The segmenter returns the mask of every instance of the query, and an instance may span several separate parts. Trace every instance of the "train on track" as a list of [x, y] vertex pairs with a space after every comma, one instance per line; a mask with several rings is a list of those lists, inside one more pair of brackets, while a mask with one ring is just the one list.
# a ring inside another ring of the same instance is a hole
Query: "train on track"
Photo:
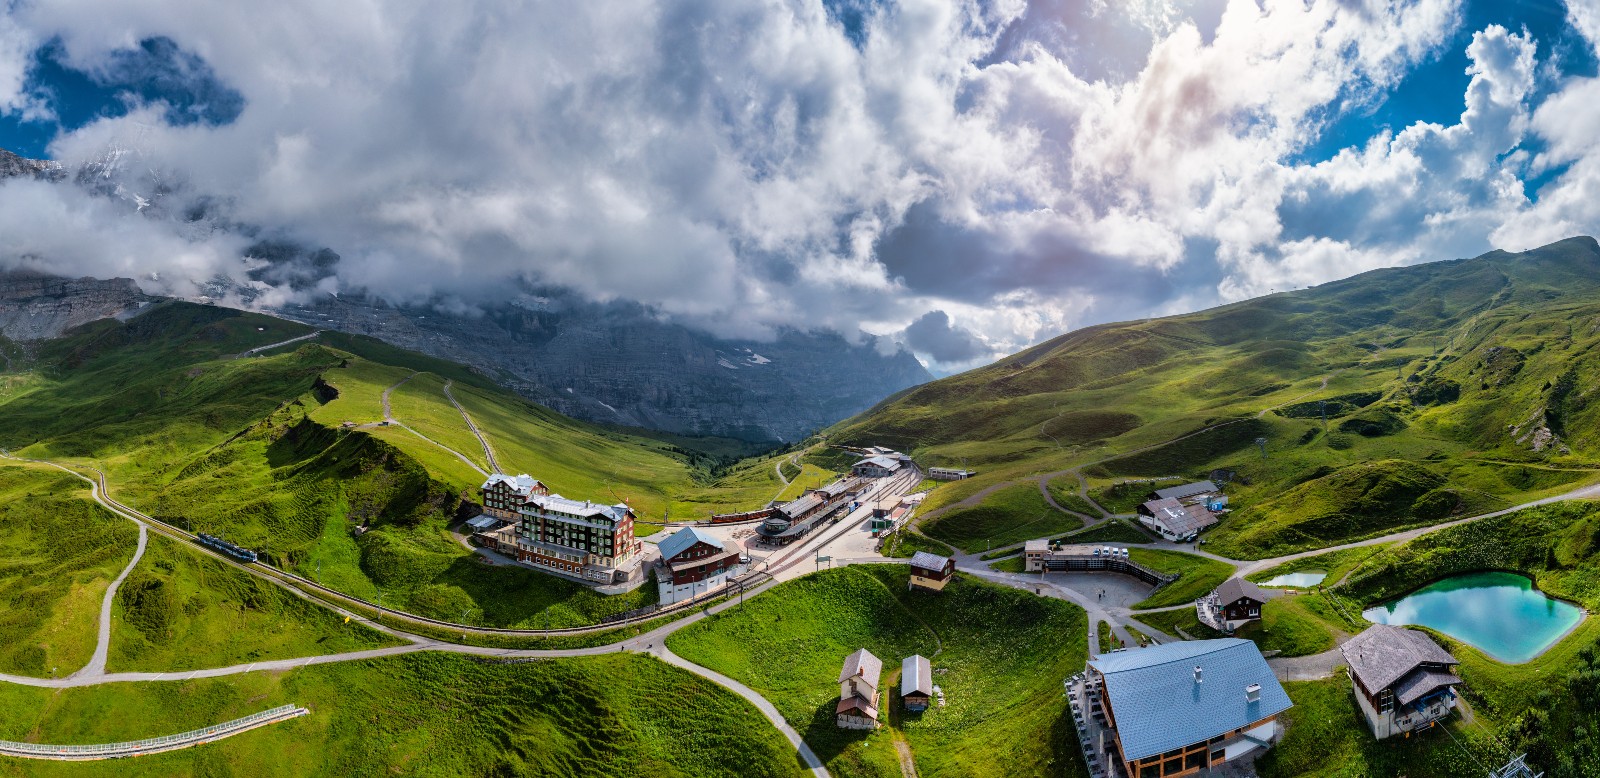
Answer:
[[221, 538], [200, 532], [196, 537], [198, 543], [226, 555], [240, 562], [251, 563], [257, 562], [258, 556], [255, 551], [237, 546]]

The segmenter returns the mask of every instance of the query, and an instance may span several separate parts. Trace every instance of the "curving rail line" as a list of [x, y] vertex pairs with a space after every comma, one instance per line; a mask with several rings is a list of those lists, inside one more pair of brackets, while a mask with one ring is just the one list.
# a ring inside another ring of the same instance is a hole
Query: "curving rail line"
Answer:
[[286, 705], [231, 721], [179, 734], [128, 742], [90, 745], [61, 745], [0, 741], [0, 755], [58, 761], [87, 761], [135, 757], [183, 749], [216, 741], [260, 727], [310, 714], [307, 709], [294, 705]]

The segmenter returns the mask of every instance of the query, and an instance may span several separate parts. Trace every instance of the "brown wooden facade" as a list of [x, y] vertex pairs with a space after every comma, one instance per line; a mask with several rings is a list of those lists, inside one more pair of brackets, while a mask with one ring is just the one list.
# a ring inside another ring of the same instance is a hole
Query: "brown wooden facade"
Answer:
[[672, 584], [676, 586], [698, 582], [727, 572], [740, 564], [740, 554], [738, 550], [725, 550], [704, 542], [698, 542], [671, 558], [662, 560], [669, 570]]

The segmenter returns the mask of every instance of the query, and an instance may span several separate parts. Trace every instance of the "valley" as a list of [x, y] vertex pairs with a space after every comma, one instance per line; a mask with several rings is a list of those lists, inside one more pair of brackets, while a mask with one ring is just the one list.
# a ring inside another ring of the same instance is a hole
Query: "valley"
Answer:
[[[1594, 656], [1600, 455], [1593, 437], [1600, 313], [1587, 299], [1600, 274], [1600, 246], [1579, 238], [1534, 251], [1394, 270], [1191, 315], [1080, 330], [992, 366], [910, 389], [799, 444], [744, 459], [571, 419], [529, 402], [462, 364], [259, 314], [165, 300], [26, 345], [0, 386], [0, 519], [12, 527], [0, 556], [0, 595], [9, 600], [0, 692], [14, 698], [0, 740], [94, 744], [176, 733], [291, 704], [312, 714], [136, 763], [146, 773], [246, 774], [262, 754], [282, 753], [296, 775], [336, 762], [360, 772], [721, 775], [1091, 775], [1061, 682], [1100, 659], [1220, 637], [1195, 608], [1225, 582], [1316, 570], [1325, 578], [1301, 590], [1268, 585], [1259, 620], [1230, 631], [1259, 650], [1294, 705], [1255, 768], [1260, 776], [1387, 774], [1443, 776], [1524, 753], [1551, 776], [1583, 775], [1586, 742], [1552, 735], [1583, 724]], [[1575, 625], [1525, 662], [1510, 663], [1438, 629], [1425, 633], [1459, 661], [1461, 713], [1403, 739], [1373, 740], [1348, 689], [1340, 646], [1370, 627], [1361, 613], [1458, 574], [1510, 572], [1583, 611]], [[587, 504], [624, 506], [647, 550], [691, 528], [750, 557], [732, 583], [686, 603], [662, 601], [654, 582], [603, 585], [521, 564], [472, 537], [488, 473], [531, 473], [549, 490]], [[885, 702], [880, 730], [836, 728], [837, 663], [861, 647], [883, 657], [891, 689], [903, 656], [929, 657], [945, 703], [916, 716]], [[763, 513], [854, 472], [861, 498], [786, 545], [756, 542], [764, 518], [712, 525], [712, 515]], [[1152, 535], [1151, 491], [1207, 479], [1227, 501], [1194, 540]], [[1118, 547], [1159, 585], [1116, 572], [1033, 571], [1026, 548], [1043, 539], [1063, 549]], [[897, 447], [910, 470], [878, 481], [857, 471], [868, 446]], [[949, 557], [954, 576], [934, 592], [916, 589], [923, 552]], [[202, 531], [257, 553], [258, 562], [236, 561], [193, 542]], [[0, 773], [56, 774], [67, 768], [46, 762], [0, 761]], [[923, 480], [932, 466], [977, 471], [960, 481]], [[1347, 761], [1331, 765], [1314, 756], [1317, 742], [1335, 743]], [[1403, 288], [1379, 311], [1359, 305], [1379, 289]], [[84, 710], [153, 711], [94, 721]]]

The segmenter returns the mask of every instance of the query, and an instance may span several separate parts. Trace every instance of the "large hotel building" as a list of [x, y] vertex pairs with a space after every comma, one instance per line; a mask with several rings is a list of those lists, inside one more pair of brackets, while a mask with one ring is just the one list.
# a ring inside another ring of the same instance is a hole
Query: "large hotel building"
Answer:
[[607, 505], [569, 499], [549, 492], [548, 488], [526, 474], [514, 477], [495, 473], [480, 488], [486, 515], [502, 520], [492, 528], [486, 527], [478, 533], [486, 544], [527, 564], [601, 583], [626, 581], [637, 564], [643, 544], [634, 535], [634, 514], [626, 503]]

